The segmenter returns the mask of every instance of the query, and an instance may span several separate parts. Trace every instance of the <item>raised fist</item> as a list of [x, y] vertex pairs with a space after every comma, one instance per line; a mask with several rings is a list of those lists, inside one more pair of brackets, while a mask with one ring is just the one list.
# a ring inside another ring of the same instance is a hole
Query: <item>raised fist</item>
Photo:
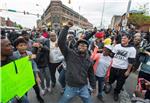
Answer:
[[73, 22], [69, 21], [68, 20], [67, 25], [68, 27], [72, 27], [73, 26]]

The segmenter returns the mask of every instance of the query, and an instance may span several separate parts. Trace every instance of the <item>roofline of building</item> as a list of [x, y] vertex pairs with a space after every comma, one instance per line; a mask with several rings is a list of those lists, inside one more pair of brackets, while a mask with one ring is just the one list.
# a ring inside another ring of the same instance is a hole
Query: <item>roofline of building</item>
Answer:
[[77, 12], [67, 6], [63, 4], [62, 5], [62, 6], [70, 10], [71, 11], [72, 11], [76, 14], [85, 19], [88, 21], [88, 19], [87, 19]]
[[[62, 3], [62, 1], [59, 2], [61, 2], [63, 7], [69, 9], [69, 10], [74, 12], [76, 14], [85, 19], [91, 24], [94, 25], [88, 21], [88, 19], [81, 15], [77, 12], [67, 6]], [[41, 17], [43, 17], [43, 15], [47, 12], [51, 5], [51, 1], [50, 3], [43, 14], [42, 15]]]

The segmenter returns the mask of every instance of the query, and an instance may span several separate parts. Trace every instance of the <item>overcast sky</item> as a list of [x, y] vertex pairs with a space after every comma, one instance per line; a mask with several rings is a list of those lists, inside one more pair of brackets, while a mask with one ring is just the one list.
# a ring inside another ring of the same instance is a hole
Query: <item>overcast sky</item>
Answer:
[[[102, 10], [103, 6], [103, 2], [105, 1], [104, 11], [103, 18], [103, 23], [106, 27], [107, 26], [110, 24], [112, 16], [115, 15], [121, 15], [127, 11], [128, 0], [71, 0], [71, 4], [67, 4], [69, 0], [61, 0], [63, 3], [64, 4], [76, 11], [79, 12], [79, 5], [80, 7], [80, 14], [81, 14], [85, 17], [95, 26], [99, 26], [101, 21]], [[0, 8], [3, 9], [13, 9], [19, 11], [29, 11], [27, 12], [38, 14], [36, 13], [42, 14], [43, 12], [43, 10], [45, 10], [49, 4], [51, 0], [0, 0]], [[0, 12], [0, 16], [7, 18], [8, 17], [12, 20], [17, 22], [17, 23], [22, 25], [26, 27], [30, 27], [31, 28], [36, 25], [36, 20], [38, 19], [36, 16], [20, 14], [21, 13], [15, 13], [3, 11], [4, 12]], [[150, 7], [150, 0], [132, 0], [132, 2], [130, 10], [135, 10], [141, 5], [146, 4], [144, 3], [149, 3], [147, 7]], [[39, 4], [39, 6], [36, 6], [36, 4]]]

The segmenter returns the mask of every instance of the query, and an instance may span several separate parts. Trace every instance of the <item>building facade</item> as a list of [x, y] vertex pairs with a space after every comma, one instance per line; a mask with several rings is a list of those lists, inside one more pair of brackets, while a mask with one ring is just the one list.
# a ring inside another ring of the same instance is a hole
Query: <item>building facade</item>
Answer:
[[38, 20], [37, 23], [37, 27], [42, 27], [42, 25], [46, 25], [52, 29], [57, 30], [57, 29], [61, 29], [64, 24], [65, 23], [69, 20], [73, 22], [74, 24], [75, 25], [81, 27], [79, 28], [90, 29], [94, 26], [87, 20], [87, 19], [78, 13], [68, 7], [63, 4], [62, 3], [60, 0], [51, 0], [51, 2], [47, 9], [46, 9], [44, 13], [41, 17], [41, 20]]
[[6, 26], [6, 21], [4, 17], [0, 17], [0, 26]]
[[114, 15], [111, 20], [111, 23], [109, 27], [113, 29], [114, 28], [118, 25], [120, 24], [122, 16], [118, 15]]

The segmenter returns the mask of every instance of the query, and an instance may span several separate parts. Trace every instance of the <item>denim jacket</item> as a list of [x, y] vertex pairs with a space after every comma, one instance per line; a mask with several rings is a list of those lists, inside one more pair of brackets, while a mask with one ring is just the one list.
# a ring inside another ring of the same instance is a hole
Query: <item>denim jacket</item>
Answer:
[[[35, 61], [34, 60], [30, 60], [32, 61], [32, 67], [34, 72], [39, 72], [39, 68], [38, 70], [37, 65]], [[14, 53], [13, 51], [13, 56], [18, 59], [22, 57], [20, 53], [18, 52], [20, 51], [15, 51]], [[32, 55], [32, 52], [28, 51], [26, 51], [27, 55]]]

